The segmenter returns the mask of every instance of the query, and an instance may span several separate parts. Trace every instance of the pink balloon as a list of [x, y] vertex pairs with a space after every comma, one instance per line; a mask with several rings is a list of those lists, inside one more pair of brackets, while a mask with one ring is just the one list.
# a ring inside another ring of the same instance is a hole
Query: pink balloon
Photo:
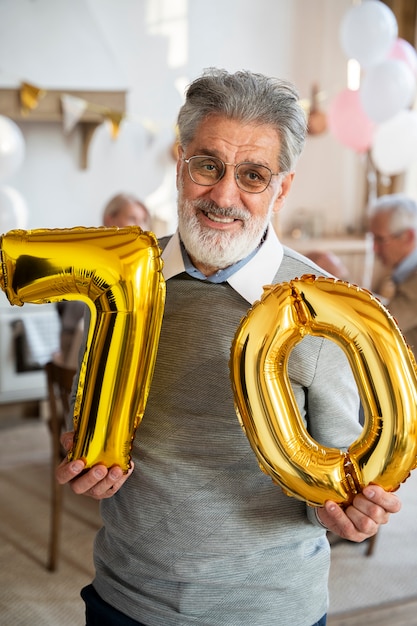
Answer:
[[397, 59], [405, 62], [414, 75], [417, 75], [417, 53], [414, 47], [407, 41], [403, 39], [398, 38], [395, 42], [390, 51], [388, 57], [392, 59]]
[[359, 92], [345, 89], [334, 98], [330, 105], [328, 113], [328, 121], [329, 129], [336, 138], [344, 145], [360, 153], [366, 152], [371, 146], [376, 123], [369, 119], [364, 111], [360, 101]]

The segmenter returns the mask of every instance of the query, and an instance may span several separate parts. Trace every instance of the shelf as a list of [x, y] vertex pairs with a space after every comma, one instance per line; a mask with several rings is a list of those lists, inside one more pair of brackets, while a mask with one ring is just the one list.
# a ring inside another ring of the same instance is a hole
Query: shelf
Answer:
[[[0, 114], [5, 116], [19, 123], [31, 122], [56, 123], [62, 123], [63, 117], [61, 97], [67, 95], [82, 99], [98, 108], [107, 109], [124, 113], [126, 109], [126, 91], [97, 91], [75, 90], [46, 90], [44, 97], [40, 98], [37, 107], [31, 110], [27, 114], [22, 111], [20, 96], [20, 88], [0, 88]], [[81, 169], [86, 169], [88, 165], [88, 149], [95, 130], [103, 121], [103, 113], [87, 108], [77, 123], [82, 135], [82, 145], [80, 163]]]

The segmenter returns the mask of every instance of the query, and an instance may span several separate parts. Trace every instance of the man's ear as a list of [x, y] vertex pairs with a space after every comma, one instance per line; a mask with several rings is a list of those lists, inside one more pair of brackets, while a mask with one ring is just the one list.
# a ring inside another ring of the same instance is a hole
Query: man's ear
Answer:
[[281, 188], [279, 193], [275, 201], [273, 209], [274, 213], [278, 212], [284, 204], [287, 195], [289, 194], [295, 174], [295, 172], [287, 173], [281, 182]]
[[407, 237], [407, 242], [410, 242], [410, 244], [415, 244], [416, 242], [416, 233], [414, 229], [410, 228], [411, 229], [407, 229], [406, 233]]
[[176, 186], [178, 190], [178, 185], [179, 179], [180, 169], [182, 162], [184, 151], [181, 145], [178, 145], [177, 149], [177, 153], [176, 174]]

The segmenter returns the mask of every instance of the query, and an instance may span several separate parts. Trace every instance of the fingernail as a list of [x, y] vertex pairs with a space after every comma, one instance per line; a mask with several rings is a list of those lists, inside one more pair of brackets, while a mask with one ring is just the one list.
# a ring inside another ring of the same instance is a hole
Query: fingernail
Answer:
[[372, 489], [367, 489], [365, 494], [368, 499], [373, 499], [375, 495], [375, 491]]
[[97, 479], [101, 479], [104, 478], [105, 474], [105, 472], [101, 469], [98, 468], [94, 470], [94, 475]]
[[121, 476], [120, 472], [117, 470], [110, 470], [110, 471], [109, 475], [112, 480], [118, 480]]
[[81, 461], [75, 461], [71, 466], [71, 468], [72, 472], [76, 474], [80, 473], [83, 469], [84, 467], [84, 463]]

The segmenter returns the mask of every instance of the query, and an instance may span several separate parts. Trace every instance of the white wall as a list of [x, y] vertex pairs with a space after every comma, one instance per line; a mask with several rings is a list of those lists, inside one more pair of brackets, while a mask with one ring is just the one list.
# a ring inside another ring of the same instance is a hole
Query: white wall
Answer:
[[[111, 195], [121, 190], [132, 192], [146, 199], [155, 215], [165, 221], [160, 231], [175, 228], [175, 165], [169, 152], [175, 137], [175, 121], [185, 85], [207, 66], [220, 66], [230, 70], [245, 68], [290, 79], [298, 86], [302, 98], [309, 97], [312, 84], [316, 81], [326, 94], [324, 105], [345, 86], [346, 62], [338, 41], [339, 23], [352, 0], [250, 0], [115, 0], [1, 0], [0, 5], [0, 86], [17, 86], [24, 80], [48, 89], [105, 88], [128, 88], [127, 118], [116, 141], [112, 140], [105, 124], [97, 130], [90, 147], [88, 170], [79, 169], [80, 137], [77, 129], [67, 137], [59, 124], [25, 122], [20, 125], [26, 139], [26, 156], [23, 166], [7, 183], [22, 193], [30, 209], [28, 228], [45, 228], [100, 224], [102, 207]], [[358, 157], [327, 134], [310, 138], [299, 164], [293, 190], [280, 219], [280, 227], [286, 229], [300, 210], [320, 213], [323, 230], [332, 234], [357, 225], [363, 205], [363, 165]]]

